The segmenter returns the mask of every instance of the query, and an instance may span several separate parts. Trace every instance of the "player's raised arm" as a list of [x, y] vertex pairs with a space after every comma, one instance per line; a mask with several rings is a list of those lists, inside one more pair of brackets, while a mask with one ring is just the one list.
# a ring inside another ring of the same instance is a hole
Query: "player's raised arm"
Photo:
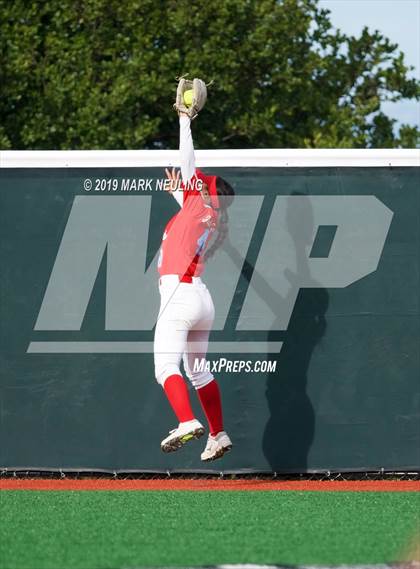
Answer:
[[195, 78], [192, 82], [182, 77], [179, 81], [177, 91], [174, 107], [179, 116], [179, 143], [180, 163], [182, 183], [184, 187], [180, 185], [179, 172], [176, 174], [174, 169], [170, 170], [165, 170], [167, 178], [171, 180], [169, 191], [182, 208], [184, 201], [184, 190], [195, 174], [195, 158], [193, 140], [191, 130], [191, 121], [197, 116], [199, 111], [203, 108], [207, 98], [207, 89], [205, 84], [202, 80]]
[[190, 123], [191, 121], [190, 117], [180, 111], [179, 118], [179, 126], [180, 130], [179, 147], [182, 181], [185, 186], [190, 182], [195, 173], [195, 157], [193, 141]]
[[191, 120], [189, 116], [181, 111], [179, 111], [179, 144], [180, 162], [181, 170], [176, 172], [173, 167], [171, 171], [165, 168], [166, 177], [171, 181], [168, 190], [182, 208], [184, 200], [184, 192], [180, 182], [180, 174], [182, 177], [182, 182], [185, 188], [195, 174], [195, 159], [193, 142], [190, 124]]
[[195, 158], [193, 141], [191, 129], [191, 121], [198, 115], [199, 111], [203, 108], [207, 98], [207, 89], [203, 80], [195, 78], [192, 82], [181, 77], [178, 85], [176, 99], [174, 106], [179, 116], [179, 130], [180, 128], [179, 142], [180, 162], [182, 181], [185, 187], [189, 183], [195, 174]]

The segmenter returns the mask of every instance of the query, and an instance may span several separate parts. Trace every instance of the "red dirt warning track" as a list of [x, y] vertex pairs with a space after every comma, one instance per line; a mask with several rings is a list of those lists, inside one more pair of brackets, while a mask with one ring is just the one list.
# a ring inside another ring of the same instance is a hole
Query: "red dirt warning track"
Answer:
[[394, 481], [390, 480], [362, 481], [284, 481], [253, 479], [241, 480], [205, 479], [161, 479], [127, 480], [101, 479], [20, 479], [0, 479], [0, 490], [93, 491], [166, 491], [170, 490], [183, 491], [348, 491], [354, 491], [407, 492], [420, 491], [420, 481]]

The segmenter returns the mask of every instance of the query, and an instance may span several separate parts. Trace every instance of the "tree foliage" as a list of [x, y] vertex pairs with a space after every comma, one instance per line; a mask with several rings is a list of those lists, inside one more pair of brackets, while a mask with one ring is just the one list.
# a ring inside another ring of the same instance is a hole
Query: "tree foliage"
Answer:
[[320, 8], [314, 0], [14, 0], [0, 0], [0, 147], [17, 149], [174, 148], [177, 142], [176, 116], [172, 108], [177, 76], [185, 73], [215, 81], [209, 90], [209, 102], [200, 116], [195, 135], [197, 146], [210, 148], [273, 147], [331, 147], [344, 148], [416, 146], [420, 132], [414, 126], [403, 125], [395, 135], [394, 121], [382, 112], [382, 103], [388, 100], [420, 99], [419, 83], [412, 79], [398, 47], [378, 32], [364, 29], [360, 37], [348, 37], [332, 28], [328, 11]]

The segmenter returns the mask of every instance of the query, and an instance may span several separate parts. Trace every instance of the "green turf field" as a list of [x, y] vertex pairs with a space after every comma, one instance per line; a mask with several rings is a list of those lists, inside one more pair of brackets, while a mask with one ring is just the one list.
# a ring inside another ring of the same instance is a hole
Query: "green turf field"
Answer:
[[149, 566], [208, 565], [227, 563], [290, 564], [359, 564], [391, 562], [399, 559], [419, 526], [420, 493], [362, 492], [242, 492], [236, 491], [208, 492], [160, 491], [139, 492], [1, 491], [0, 495], [1, 519], [0, 550], [0, 568], [5, 569], [88, 569]]

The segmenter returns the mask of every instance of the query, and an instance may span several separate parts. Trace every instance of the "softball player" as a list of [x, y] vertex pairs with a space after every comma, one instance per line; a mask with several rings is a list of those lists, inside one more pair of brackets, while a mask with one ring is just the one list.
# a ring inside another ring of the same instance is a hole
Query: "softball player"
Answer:
[[[171, 452], [180, 448], [188, 441], [200, 438], [204, 433], [204, 427], [195, 417], [191, 407], [188, 389], [180, 370], [180, 363], [182, 358], [185, 372], [195, 389], [208, 422], [209, 430], [207, 445], [201, 455], [203, 461], [214, 460], [221, 457], [232, 448], [232, 443], [223, 426], [221, 399], [219, 387], [213, 375], [208, 371], [194, 371], [194, 361], [206, 357], [209, 335], [214, 319], [214, 307], [210, 293], [200, 277], [204, 267], [204, 260], [213, 254], [221, 244], [227, 232], [227, 208], [233, 200], [233, 188], [220, 177], [205, 175], [195, 167], [194, 149], [190, 125], [191, 117], [179, 110], [181, 172], [165, 170], [170, 183], [170, 192], [180, 206], [180, 210], [169, 222], [164, 231], [158, 264], [161, 303], [155, 331], [154, 348], [155, 376], [162, 387], [180, 424], [160, 443], [163, 452]], [[216, 236], [212, 245], [205, 254], [206, 245], [215, 231]]]

